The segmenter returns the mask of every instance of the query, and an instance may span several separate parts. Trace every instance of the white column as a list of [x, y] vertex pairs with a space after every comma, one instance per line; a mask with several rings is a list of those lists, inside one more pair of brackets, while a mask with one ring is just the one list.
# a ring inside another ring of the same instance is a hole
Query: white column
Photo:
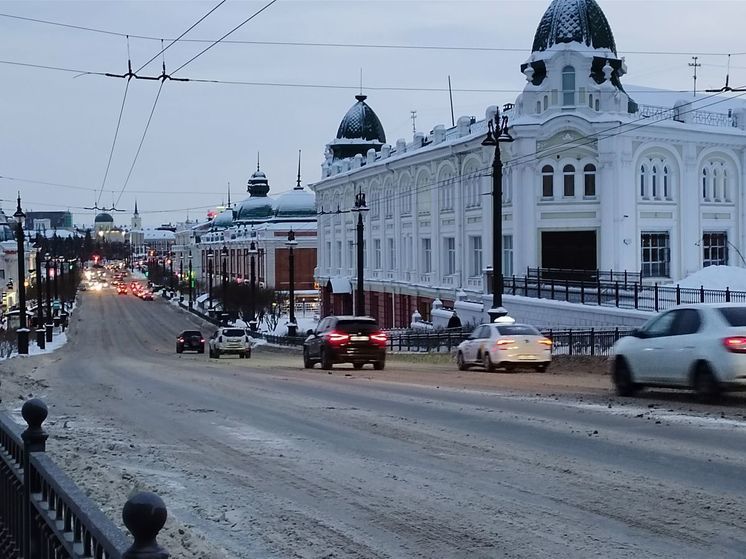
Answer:
[[[627, 138], [620, 138], [618, 145], [621, 155], [616, 177], [612, 177], [612, 182], [608, 183], [597, 181], [597, 189], [600, 193], [601, 205], [610, 200], [615, 206], [616, 218], [615, 228], [618, 232], [615, 238], [615, 258], [613, 262], [614, 269], [620, 271], [640, 271], [640, 233], [638, 227], [638, 193], [639, 187], [636, 166], [636, 162], [632, 160], [632, 149], [631, 140]], [[614, 198], [605, 198], [604, 194], [610, 189], [614, 192]], [[602, 235], [607, 233], [603, 230]]]
[[676, 198], [679, 202], [680, 213], [678, 221], [680, 243], [674, 246], [680, 250], [679, 257], [680, 266], [678, 270], [670, 270], [674, 279], [679, 279], [700, 269], [702, 264], [702, 249], [701, 245], [702, 231], [701, 214], [700, 207], [702, 198], [699, 172], [697, 164], [697, 146], [693, 143], [685, 143], [683, 151], [683, 168], [681, 172], [681, 179]]
[[[624, 271], [618, 269], [616, 255], [620, 247], [623, 243], [620, 238], [618, 225], [624, 218], [619, 213], [619, 207], [617, 198], [618, 192], [622, 189], [619, 180], [618, 158], [616, 137], [599, 137], [598, 144], [597, 194], [599, 198], [600, 228], [597, 235], [597, 267], [602, 270]], [[580, 172], [584, 180], [582, 168]]]

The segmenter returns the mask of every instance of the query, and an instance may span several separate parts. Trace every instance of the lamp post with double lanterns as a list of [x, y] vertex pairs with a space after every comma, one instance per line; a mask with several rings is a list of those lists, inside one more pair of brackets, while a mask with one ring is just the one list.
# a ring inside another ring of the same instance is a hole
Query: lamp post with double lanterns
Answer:
[[297, 324], [295, 316], [295, 287], [294, 283], [295, 279], [294, 258], [294, 248], [298, 243], [295, 239], [295, 232], [291, 229], [289, 230], [286, 243], [285, 243], [289, 251], [288, 258], [289, 256], [289, 311], [288, 336], [297, 336]]
[[354, 207], [351, 210], [358, 213], [357, 228], [357, 281], [356, 296], [357, 300], [355, 306], [356, 316], [365, 316], [364, 274], [364, 225], [363, 214], [369, 210], [366, 204], [365, 195], [361, 190], [356, 194]]
[[18, 339], [18, 354], [28, 354], [29, 338], [29, 329], [27, 328], [26, 305], [26, 292], [25, 288], [26, 274], [26, 267], [24, 254], [25, 244], [24, 224], [25, 214], [21, 208], [20, 192], [17, 199], [17, 208], [14, 217], [16, 220], [16, 232], [18, 267], [19, 327], [17, 331]]
[[192, 260], [193, 256], [191, 250], [190, 250], [188, 254], [188, 271], [189, 293], [189, 309], [191, 310], [193, 306], [193, 280], [192, 273], [193, 275]]
[[220, 252], [222, 259], [221, 264], [222, 298], [222, 311], [223, 313], [227, 312], [227, 273], [226, 262], [228, 254], [228, 249], [224, 244]]
[[508, 119], [507, 115], [500, 116], [499, 109], [496, 108], [494, 118], [488, 121], [488, 128], [487, 135], [482, 142], [482, 146], [494, 146], [495, 150], [492, 168], [492, 221], [493, 228], [492, 257], [492, 288], [493, 296], [492, 307], [487, 311], [492, 323], [499, 317], [506, 315], [507, 311], [503, 306], [502, 296], [503, 291], [502, 256], [502, 172], [503, 166], [500, 150], [500, 143], [508, 143], [514, 141], [508, 132]]
[[257, 249], [255, 241], [251, 240], [248, 251], [250, 258], [250, 319], [249, 323], [251, 331], [257, 331], [256, 308], [256, 276], [255, 257], [257, 253]]
[[168, 257], [169, 271], [169, 287], [171, 292], [173, 293], [174, 289], [174, 282], [173, 259], [174, 255], [173, 251], [168, 253], [169, 259]]
[[45, 253], [45, 274], [46, 296], [46, 322], [45, 326], [46, 330], [46, 340], [48, 343], [52, 342], [53, 332], [53, 324], [51, 300], [51, 296], [52, 284], [50, 271], [51, 257], [50, 253]]
[[209, 309], [212, 310], [213, 304], [212, 298], [213, 282], [213, 260], [214, 254], [212, 248], [207, 250], [208, 268], [208, 293]]
[[46, 337], [44, 322], [43, 288], [42, 269], [42, 256], [43, 244], [38, 236], [35, 245], [36, 250], [35, 257], [35, 264], [37, 304], [36, 336], [37, 346], [41, 349], [45, 349]]

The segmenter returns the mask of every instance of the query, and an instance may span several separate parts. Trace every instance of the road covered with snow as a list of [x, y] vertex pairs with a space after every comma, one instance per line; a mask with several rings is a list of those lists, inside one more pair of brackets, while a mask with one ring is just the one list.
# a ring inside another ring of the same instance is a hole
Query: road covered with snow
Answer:
[[205, 355], [175, 354], [175, 336], [180, 330], [200, 326], [206, 335], [213, 330], [164, 301], [147, 302], [104, 292], [83, 294], [64, 347], [54, 353], [4, 362], [0, 388], [4, 407], [16, 413], [28, 395], [43, 397], [50, 407], [48, 451], [117, 523], [124, 500], [132, 490], [149, 489], [161, 494], [169, 509], [169, 520], [161, 540], [174, 557], [236, 558], [671, 558], [743, 558], [746, 543], [746, 398], [736, 395], [715, 406], [702, 406], [686, 393], [652, 392], [625, 401], [610, 395], [608, 377], [596, 361], [561, 367], [548, 374], [490, 374], [478, 371], [458, 372], [453, 365], [390, 359], [386, 371], [340, 369], [305, 371], [293, 351], [258, 349], [250, 360], [229, 359], [209, 360]]

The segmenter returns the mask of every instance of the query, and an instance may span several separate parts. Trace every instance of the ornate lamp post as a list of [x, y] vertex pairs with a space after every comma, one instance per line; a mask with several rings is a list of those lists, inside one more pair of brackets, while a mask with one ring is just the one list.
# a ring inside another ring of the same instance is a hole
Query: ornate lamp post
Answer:
[[193, 286], [192, 259], [193, 257], [190, 249], [188, 256], [188, 271], [189, 293], [189, 309], [191, 310], [193, 306]]
[[506, 310], [502, 305], [503, 280], [502, 269], [502, 171], [503, 165], [501, 160], [500, 143], [512, 142], [513, 139], [508, 132], [508, 117], [504, 114], [501, 119], [498, 108], [493, 120], [488, 121], [488, 130], [486, 138], [482, 142], [482, 146], [494, 146], [495, 148], [492, 170], [492, 221], [493, 227], [492, 260], [493, 264], [492, 281], [493, 300], [492, 307], [487, 312], [492, 322], [499, 317], [507, 314]]
[[[54, 294], [54, 300], [55, 302], [59, 300], [58, 273], [59, 273], [59, 262], [57, 257], [53, 257], [52, 260], [53, 282]], [[56, 309], [54, 309], [57, 315]]]
[[208, 266], [208, 293], [209, 309], [211, 310], [213, 306], [212, 298], [213, 280], [213, 249], [211, 248], [207, 250]]
[[36, 336], [37, 346], [41, 349], [45, 349], [46, 337], [44, 323], [43, 287], [42, 272], [42, 252], [43, 244], [38, 236], [35, 245], [36, 250], [35, 259], [36, 286], [37, 296], [37, 307]]
[[174, 283], [173, 260], [174, 253], [170, 252], [168, 253], [169, 259], [168, 257], [169, 271], [169, 286], [172, 293], [174, 290]]
[[356, 316], [365, 316], [364, 275], [364, 227], [363, 214], [369, 210], [366, 204], [365, 195], [361, 190], [356, 195], [355, 204], [351, 211], [358, 212], [357, 229], [357, 265], [356, 312]]
[[61, 310], [60, 314], [65, 313], [65, 302], [66, 296], [65, 281], [65, 277], [64, 273], [66, 264], [67, 266], [66, 260], [64, 256], [59, 256], [59, 272], [60, 276], [59, 280], [60, 284], [60, 295]]
[[294, 248], [298, 243], [295, 239], [295, 232], [291, 229], [288, 233], [287, 241], [285, 243], [289, 251], [289, 311], [288, 336], [297, 336], [297, 325], [295, 315], [295, 292], [294, 277], [295, 273], [294, 266]]
[[49, 253], [45, 253], [45, 273], [46, 295], [46, 322], [45, 326], [46, 330], [46, 341], [51, 343], [53, 335], [53, 324], [51, 300], [51, 295], [52, 285], [50, 272], [51, 256]]
[[257, 253], [257, 249], [255, 241], [251, 240], [248, 251], [250, 256], [250, 320], [249, 324], [252, 331], [257, 331], [256, 310], [256, 278], [255, 257]]
[[18, 354], [28, 354], [29, 338], [29, 331], [27, 327], [26, 312], [26, 293], [25, 289], [26, 273], [25, 256], [24, 258], [25, 241], [24, 226], [25, 214], [21, 208], [21, 201], [19, 192], [17, 202], [17, 209], [14, 215], [16, 222], [16, 236], [17, 246], [18, 268], [19, 326], [17, 331], [18, 339]]
[[228, 253], [227, 247], [224, 244], [220, 252], [222, 259], [221, 265], [222, 265], [221, 271], [222, 291], [222, 308], [223, 312], [227, 312], [227, 276], [226, 261]]
[[180, 301], [184, 301], [181, 297], [183, 286], [183, 263], [184, 257], [183, 252], [180, 251], [179, 256], [180, 263], [179, 264], [179, 289]]

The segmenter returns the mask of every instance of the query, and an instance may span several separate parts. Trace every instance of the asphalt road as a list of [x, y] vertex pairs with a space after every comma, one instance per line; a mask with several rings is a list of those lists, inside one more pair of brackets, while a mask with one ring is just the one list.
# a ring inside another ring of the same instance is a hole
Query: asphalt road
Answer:
[[[533, 390], [465, 389], [420, 381], [428, 367], [389, 360], [385, 372], [302, 370], [297, 354], [256, 350], [251, 360], [175, 354], [175, 334], [200, 322], [161, 300], [146, 302], [110, 291], [82, 293], [67, 345], [42, 364], [38, 386], [51, 407], [50, 446], [96, 500], [133, 487], [155, 488], [168, 504], [171, 519], [185, 534], [170, 539], [175, 557], [224, 557], [256, 558], [686, 558], [746, 558], [746, 422], [740, 403], [726, 408], [724, 419], [715, 408], [702, 408], [664, 393], [622, 404], [609, 402], [605, 390], [537, 396]], [[411, 372], [419, 371], [417, 382], [406, 382]]]

